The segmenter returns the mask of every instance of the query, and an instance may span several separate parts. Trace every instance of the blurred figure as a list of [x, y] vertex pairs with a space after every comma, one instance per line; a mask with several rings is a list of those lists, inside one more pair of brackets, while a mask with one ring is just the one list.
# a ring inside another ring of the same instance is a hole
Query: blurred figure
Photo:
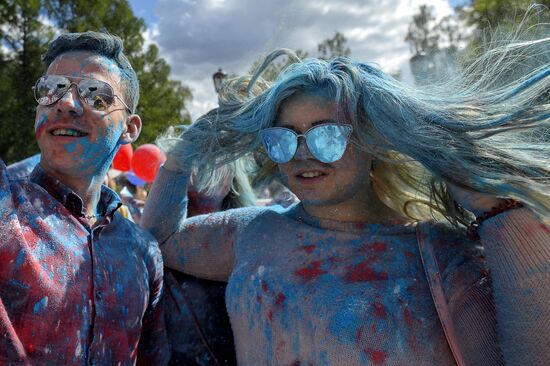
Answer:
[[[236, 365], [236, 359], [232, 331], [225, 305], [225, 295], [226, 283], [202, 279], [177, 271], [165, 268], [165, 278], [166, 294], [164, 299], [166, 326], [172, 353], [170, 365]], [[187, 215], [190, 217], [229, 209], [254, 205], [255, 198], [242, 162], [237, 162], [221, 169], [227, 169], [228, 178], [221, 184], [206, 191], [199, 191], [192, 185], [189, 190]]]

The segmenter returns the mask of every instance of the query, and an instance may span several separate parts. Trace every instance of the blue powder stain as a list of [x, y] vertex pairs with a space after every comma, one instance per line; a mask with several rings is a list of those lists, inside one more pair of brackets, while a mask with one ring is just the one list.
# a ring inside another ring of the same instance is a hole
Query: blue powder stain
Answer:
[[65, 150], [69, 153], [73, 153], [75, 152], [77, 147], [77, 143], [75, 142], [71, 142], [71, 143], [64, 145]]
[[36, 124], [35, 130], [38, 130], [41, 125], [45, 122], [46, 122], [48, 118], [46, 114], [44, 112], [40, 117], [40, 118], [37, 125]]
[[327, 352], [325, 351], [324, 351], [320, 353], [320, 366], [326, 366], [330, 365]]
[[122, 284], [118, 283], [116, 283], [115, 286], [115, 294], [116, 292], [117, 296], [122, 297], [124, 293], [124, 288]]
[[9, 281], [9, 283], [10, 285], [18, 287], [24, 289], [28, 289], [29, 287], [28, 285], [20, 282], [16, 280], [13, 279]]
[[44, 297], [34, 305], [33, 310], [34, 313], [37, 314], [41, 311], [45, 309], [46, 305], [47, 305], [48, 297], [46, 297], [48, 296]]
[[358, 318], [352, 309], [348, 309], [344, 308], [337, 312], [329, 321], [328, 327], [330, 332], [334, 335], [338, 337], [339, 341], [344, 342], [355, 342], [355, 330], [360, 322]]
[[15, 264], [18, 267], [22, 265], [24, 261], [25, 255], [25, 254], [24, 250], [20, 250], [16, 259]]
[[273, 360], [273, 348], [272, 341], [273, 343], [272, 334], [272, 330], [270, 325], [268, 323], [266, 326], [265, 333], [267, 341], [267, 358], [270, 362], [271, 365], [271, 360]]

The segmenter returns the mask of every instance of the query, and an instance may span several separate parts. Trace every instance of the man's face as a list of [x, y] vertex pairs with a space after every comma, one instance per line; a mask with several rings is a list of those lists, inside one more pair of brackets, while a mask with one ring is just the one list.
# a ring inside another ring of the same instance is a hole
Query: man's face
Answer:
[[[35, 135], [42, 154], [41, 164], [47, 172], [81, 177], [104, 175], [117, 151], [120, 144], [132, 142], [138, 136], [142, 121], [135, 121], [137, 115], [130, 116], [124, 105], [118, 98], [114, 98], [114, 103], [103, 110], [94, 109], [79, 96], [76, 86], [72, 85], [62, 98], [48, 106], [38, 105], [35, 123]], [[124, 99], [120, 70], [115, 62], [105, 57], [85, 51], [76, 51], [62, 54], [53, 61], [47, 70], [46, 75], [63, 75], [77, 85], [83, 77], [103, 81], [111, 85], [115, 94]]]

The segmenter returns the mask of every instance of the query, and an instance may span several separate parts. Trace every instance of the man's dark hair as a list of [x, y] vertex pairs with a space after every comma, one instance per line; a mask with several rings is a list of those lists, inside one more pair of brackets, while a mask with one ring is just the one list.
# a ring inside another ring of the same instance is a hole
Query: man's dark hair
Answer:
[[53, 41], [44, 55], [42, 59], [46, 69], [60, 55], [67, 52], [78, 51], [86, 51], [100, 55], [113, 60], [119, 68], [121, 73], [121, 78], [124, 88], [124, 97], [125, 101], [134, 113], [139, 100], [139, 85], [137, 76], [128, 59], [123, 52], [123, 42], [118, 36], [104, 33], [88, 31], [83, 33], [66, 33], [62, 34]]

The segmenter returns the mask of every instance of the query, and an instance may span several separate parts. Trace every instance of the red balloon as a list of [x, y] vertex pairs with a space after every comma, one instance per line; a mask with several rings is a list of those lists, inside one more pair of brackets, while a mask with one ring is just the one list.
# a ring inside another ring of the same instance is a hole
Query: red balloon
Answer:
[[161, 165], [165, 162], [166, 158], [165, 154], [161, 150], [160, 148], [152, 144], [144, 144], [136, 149], [133, 154], [132, 165], [132, 169], [137, 177], [149, 183], [153, 182], [159, 170]]
[[132, 161], [133, 153], [133, 149], [131, 144], [124, 144], [126, 145], [121, 145], [113, 160], [112, 164], [112, 168], [118, 170], [125, 172], [130, 170]]

